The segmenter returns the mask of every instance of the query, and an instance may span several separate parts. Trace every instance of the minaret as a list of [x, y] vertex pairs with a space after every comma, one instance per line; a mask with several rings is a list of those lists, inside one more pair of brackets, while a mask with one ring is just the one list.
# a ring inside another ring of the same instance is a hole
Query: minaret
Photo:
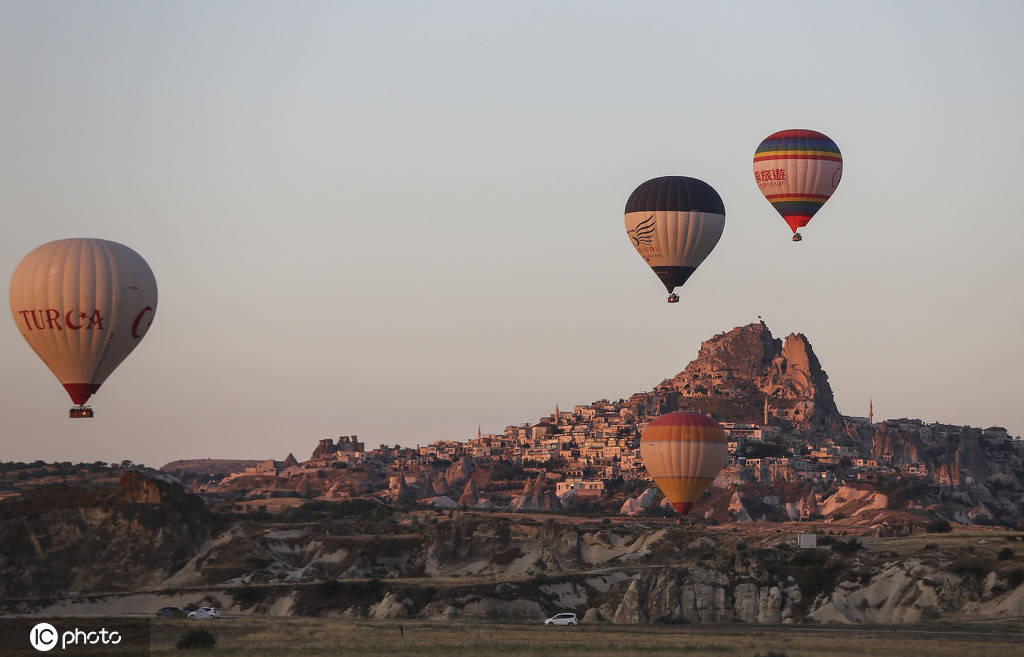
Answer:
[[870, 397], [869, 400], [869, 424], [873, 424], [873, 401]]
[[554, 418], [556, 426], [558, 425], [559, 421], [559, 408], [557, 402], [556, 404]]
[[764, 401], [764, 418], [763, 425], [768, 425], [768, 413], [769, 411], [768, 398], [767, 394]]

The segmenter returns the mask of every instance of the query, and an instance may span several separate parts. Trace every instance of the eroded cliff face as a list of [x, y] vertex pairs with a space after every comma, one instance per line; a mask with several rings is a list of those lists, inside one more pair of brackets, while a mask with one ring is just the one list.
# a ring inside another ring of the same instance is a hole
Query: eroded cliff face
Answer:
[[[478, 618], [534, 621], [561, 611], [574, 611], [588, 622], [628, 623], [912, 622], [951, 615], [974, 614], [998, 617], [1024, 613], [1024, 590], [1009, 566], [995, 555], [1006, 539], [958, 541], [955, 536], [942, 537], [922, 555], [893, 560], [894, 539], [829, 537], [832, 544], [815, 550], [796, 550], [791, 533], [714, 531], [671, 524], [564, 522], [459, 513], [448, 519], [404, 524], [350, 520], [310, 523], [233, 523], [201, 543], [194, 556], [169, 573], [158, 549], [183, 540], [163, 541], [124, 520], [123, 510], [92, 511], [103, 504], [78, 508], [78, 515], [109, 524], [110, 530], [98, 537], [120, 546], [148, 537], [150, 547], [134, 554], [140, 565], [148, 564], [150, 572], [128, 570], [121, 588], [146, 586], [145, 601], [162, 594], [163, 604], [215, 604], [228, 613], [333, 616], [347, 618]], [[100, 609], [110, 585], [74, 573], [67, 581], [47, 580], [39, 569], [26, 581], [58, 598], [75, 589], [73, 609], [82, 614], [90, 603]], [[124, 555], [90, 548], [74, 553], [76, 558], [120, 559], [115, 570], [121, 574]], [[7, 592], [5, 610], [26, 613], [47, 611], [20, 600]], [[61, 556], [68, 557], [72, 535], [82, 541], [83, 531], [68, 532]], [[167, 533], [183, 531], [181, 524], [164, 524]], [[44, 551], [43, 562], [58, 554]], [[28, 548], [23, 564], [34, 558]]]
[[0, 597], [37, 596], [63, 591], [109, 591], [130, 590], [159, 583], [166, 576], [182, 567], [208, 537], [208, 513], [200, 498], [187, 494], [170, 475], [132, 471], [124, 474], [117, 489], [78, 490], [67, 488], [48, 488], [0, 502]]
[[765, 324], [761, 322], [731, 329], [702, 343], [697, 357], [678, 375], [660, 385], [658, 391], [670, 390], [679, 394], [679, 406], [702, 408], [725, 420], [755, 422], [762, 422], [764, 402], [767, 398], [771, 421], [791, 425], [800, 429], [823, 430], [839, 425], [840, 418], [826, 374], [806, 337], [802, 334], [790, 334], [784, 341], [774, 338]]
[[917, 476], [942, 488], [906, 501], [921, 507], [931, 505], [939, 515], [960, 522], [997, 522], [1011, 526], [1024, 512], [1024, 451], [1014, 442], [996, 438], [987, 438], [976, 428], [934, 424], [926, 425], [917, 420], [889, 420], [879, 424], [871, 438], [871, 454], [898, 469], [913, 466], [919, 469]]

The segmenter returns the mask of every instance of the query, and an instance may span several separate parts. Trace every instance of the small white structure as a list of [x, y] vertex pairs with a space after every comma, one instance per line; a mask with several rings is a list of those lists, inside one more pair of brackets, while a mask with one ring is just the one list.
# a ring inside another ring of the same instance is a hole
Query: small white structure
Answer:
[[797, 534], [797, 548], [817, 548], [817, 534], [801, 533]]

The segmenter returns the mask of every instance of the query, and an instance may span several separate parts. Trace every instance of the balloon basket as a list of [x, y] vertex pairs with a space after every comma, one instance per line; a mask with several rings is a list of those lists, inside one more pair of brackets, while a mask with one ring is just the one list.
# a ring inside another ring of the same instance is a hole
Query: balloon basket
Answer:
[[92, 408], [87, 406], [74, 406], [69, 411], [69, 418], [94, 418], [94, 413]]
[[679, 301], [679, 296], [673, 293], [668, 296], [667, 302], [670, 303], [678, 303]]
[[794, 242], [799, 242], [803, 239], [800, 233], [794, 233], [792, 240]]

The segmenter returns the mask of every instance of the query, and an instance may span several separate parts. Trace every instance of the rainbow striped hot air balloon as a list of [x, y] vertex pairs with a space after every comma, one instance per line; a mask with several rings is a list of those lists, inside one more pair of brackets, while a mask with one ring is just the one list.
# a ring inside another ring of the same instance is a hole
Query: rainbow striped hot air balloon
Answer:
[[804, 227], [834, 192], [842, 177], [842, 157], [838, 146], [826, 135], [812, 130], [794, 129], [774, 133], [761, 142], [754, 155], [753, 166], [755, 180], [763, 194], [790, 226], [794, 234], [793, 241], [800, 241], [799, 228]]
[[640, 447], [641, 457], [648, 472], [679, 514], [687, 514], [725, 464], [727, 452], [727, 442], [725, 432], [711, 417], [698, 413], [677, 411], [660, 416], [647, 425], [642, 434]]

